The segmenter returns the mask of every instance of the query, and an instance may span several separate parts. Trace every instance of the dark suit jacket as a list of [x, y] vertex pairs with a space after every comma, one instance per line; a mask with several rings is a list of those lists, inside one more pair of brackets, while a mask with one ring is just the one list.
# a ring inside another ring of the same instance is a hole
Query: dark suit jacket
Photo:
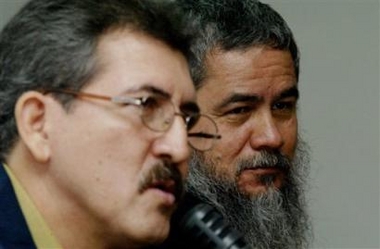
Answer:
[[5, 171], [4, 167], [0, 162], [0, 249], [34, 249], [36, 248], [18, 202], [12, 185], [10, 179]]

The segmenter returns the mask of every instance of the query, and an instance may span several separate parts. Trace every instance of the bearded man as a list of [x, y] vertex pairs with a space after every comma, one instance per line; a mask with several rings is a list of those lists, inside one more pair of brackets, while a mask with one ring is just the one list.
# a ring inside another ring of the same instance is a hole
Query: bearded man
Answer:
[[[190, 64], [197, 91], [197, 101], [202, 111], [215, 119], [222, 137], [211, 150], [202, 153], [194, 152], [191, 160], [187, 191], [188, 195], [209, 204], [219, 211], [232, 227], [241, 233], [245, 240], [252, 248], [263, 249], [289, 249], [308, 248], [311, 236], [311, 227], [307, 213], [304, 191], [308, 172], [308, 148], [298, 135], [297, 105], [299, 97], [298, 83], [299, 75], [299, 52], [291, 30], [281, 16], [268, 5], [252, 0], [225, 0], [221, 1], [207, 0], [177, 0], [199, 31], [198, 37], [192, 45], [192, 50], [197, 56]], [[196, 248], [194, 239], [188, 240], [178, 232], [173, 232], [166, 248]], [[178, 216], [174, 216], [174, 223], [179, 221]], [[170, 246], [177, 243], [182, 246]]]

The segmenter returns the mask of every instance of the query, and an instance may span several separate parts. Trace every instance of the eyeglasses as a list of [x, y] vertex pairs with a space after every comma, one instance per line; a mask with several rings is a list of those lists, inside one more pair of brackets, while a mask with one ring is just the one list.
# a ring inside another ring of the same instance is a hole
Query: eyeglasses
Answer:
[[179, 113], [175, 111], [175, 106], [169, 98], [157, 94], [153, 94], [150, 96], [137, 98], [125, 96], [114, 96], [114, 97], [81, 92], [67, 89], [47, 89], [42, 92], [45, 94], [52, 92], [72, 95], [78, 97], [92, 98], [109, 101], [116, 104], [123, 105], [133, 105], [139, 107], [141, 110], [141, 119], [144, 125], [151, 130], [158, 132], [164, 132], [168, 131], [174, 121], [175, 116], [179, 116], [182, 117], [186, 125], [188, 136], [188, 144], [194, 149], [200, 151], [206, 151], [211, 149], [214, 145], [216, 140], [221, 139], [221, 135], [218, 134], [218, 129], [216, 123], [211, 118], [206, 115], [201, 114], [197, 112], [189, 113]]

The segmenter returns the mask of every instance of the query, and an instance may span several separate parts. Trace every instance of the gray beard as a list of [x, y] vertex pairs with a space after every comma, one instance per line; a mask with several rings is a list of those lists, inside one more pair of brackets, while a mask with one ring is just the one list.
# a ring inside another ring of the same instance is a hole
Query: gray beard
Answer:
[[[202, 154], [193, 153], [190, 163], [190, 170], [187, 185], [187, 191], [215, 207], [233, 227], [242, 233], [246, 242], [256, 249], [295, 249], [308, 248], [310, 240], [312, 237], [311, 225], [306, 211], [305, 190], [309, 169], [309, 150], [307, 145], [299, 139], [294, 160], [292, 161], [280, 155], [282, 157], [289, 162], [290, 169], [287, 175], [286, 181], [281, 189], [277, 189], [268, 185], [268, 190], [264, 193], [253, 196], [249, 196], [239, 191], [236, 185], [235, 179], [229, 179], [216, 170], [218, 166], [203, 158]], [[240, 165], [236, 165], [236, 174], [238, 174]], [[269, 162], [272, 158], [268, 157]]]

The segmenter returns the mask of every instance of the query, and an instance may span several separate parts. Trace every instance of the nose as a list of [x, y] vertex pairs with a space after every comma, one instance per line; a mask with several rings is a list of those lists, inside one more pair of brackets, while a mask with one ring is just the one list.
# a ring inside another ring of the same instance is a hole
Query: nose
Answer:
[[254, 124], [251, 135], [250, 140], [250, 144], [253, 149], [258, 150], [270, 150], [277, 149], [281, 148], [284, 143], [283, 137], [278, 127], [278, 125], [275, 119], [270, 112], [266, 113], [263, 113], [257, 117], [253, 120]]
[[172, 124], [170, 128], [161, 136], [154, 141], [153, 148], [153, 152], [156, 156], [161, 157], [169, 158], [173, 163], [182, 163], [186, 161], [190, 155], [190, 148], [188, 144], [188, 137], [187, 132], [186, 125], [182, 117], [178, 116], [175, 116]]

